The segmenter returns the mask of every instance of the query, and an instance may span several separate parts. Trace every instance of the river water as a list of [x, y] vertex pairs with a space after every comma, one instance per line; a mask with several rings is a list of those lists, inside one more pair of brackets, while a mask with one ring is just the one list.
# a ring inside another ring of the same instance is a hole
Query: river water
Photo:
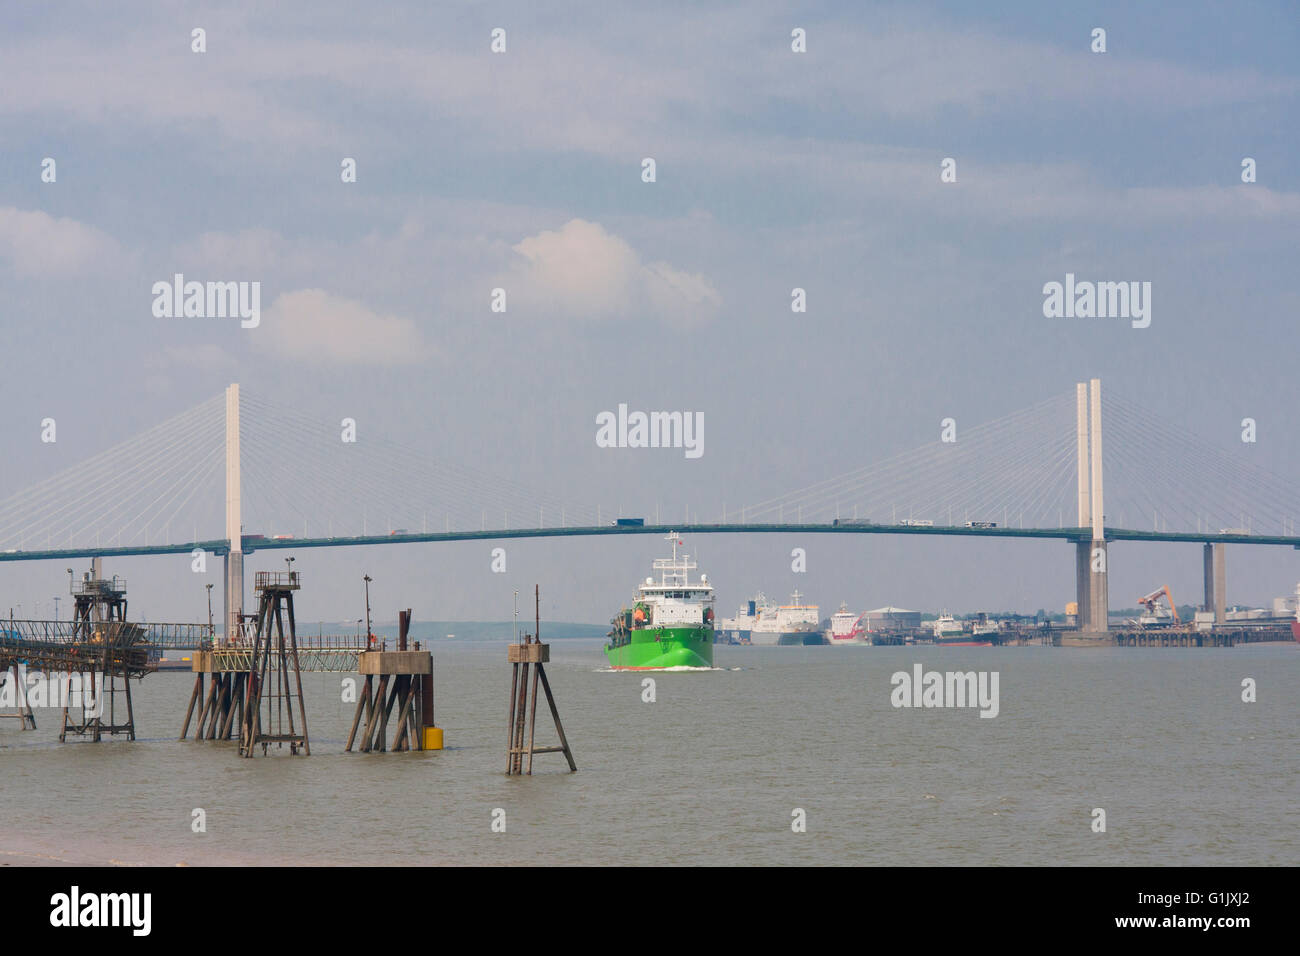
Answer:
[[[13, 719], [0, 722], [0, 865], [61, 862], [139, 864], [862, 864], [1299, 864], [1300, 848], [1293, 807], [1300, 790], [1300, 646], [1181, 649], [717, 647], [717, 671], [648, 674], [608, 672], [598, 640], [554, 640], [548, 673], [580, 772], [571, 775], [560, 754], [538, 755], [532, 778], [504, 776], [510, 673], [504, 643], [439, 642], [435, 650], [437, 723], [445, 729], [447, 749], [440, 752], [360, 755], [342, 752], [353, 706], [342, 701], [341, 675], [304, 674], [313, 755], [237, 758], [234, 743], [176, 741], [194, 678], [187, 672], [161, 672], [134, 686], [139, 740], [57, 743], [58, 711], [38, 710], [39, 730], [21, 732]], [[988, 719], [972, 708], [895, 708], [890, 675], [917, 665], [940, 671], [998, 671], [998, 716]], [[544, 702], [537, 719], [539, 744], [555, 742]], [[1257, 702], [1241, 701], [1245, 677], [1257, 683]], [[1105, 809], [1106, 833], [1093, 832], [1094, 808]], [[190, 827], [196, 807], [206, 812], [206, 833]], [[492, 831], [495, 810], [504, 810], [505, 833]], [[654, 702], [643, 701], [645, 677], [654, 678]], [[796, 808], [804, 812], [806, 832], [793, 832]]]

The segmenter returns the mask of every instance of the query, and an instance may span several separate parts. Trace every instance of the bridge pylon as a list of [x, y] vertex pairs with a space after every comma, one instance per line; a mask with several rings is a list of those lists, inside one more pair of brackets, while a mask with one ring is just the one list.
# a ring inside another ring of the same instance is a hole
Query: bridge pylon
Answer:
[[229, 385], [226, 391], [226, 459], [225, 464], [227, 553], [223, 562], [224, 592], [223, 611], [225, 639], [231, 639], [239, 636], [243, 612], [244, 581], [242, 542], [242, 505], [240, 447], [240, 408], [239, 387], [237, 383]]
[[1076, 541], [1076, 598], [1078, 609], [1078, 643], [1102, 643], [1108, 639], [1108, 546], [1105, 540], [1100, 379], [1076, 384], [1076, 419], [1078, 498], [1078, 527], [1089, 531], [1089, 537]]

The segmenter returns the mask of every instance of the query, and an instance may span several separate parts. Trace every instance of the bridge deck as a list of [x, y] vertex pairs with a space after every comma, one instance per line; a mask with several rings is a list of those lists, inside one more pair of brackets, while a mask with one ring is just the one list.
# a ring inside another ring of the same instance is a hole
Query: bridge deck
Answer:
[[[951, 525], [862, 524], [806, 523], [732, 523], [647, 524], [640, 526], [585, 526], [453, 531], [309, 538], [264, 539], [245, 536], [242, 546], [245, 555], [256, 551], [431, 542], [645, 534], [743, 534], [766, 533], [803, 534], [879, 534], [1011, 538], [1028, 538], [1082, 541], [1091, 540], [1091, 529], [1074, 527], [1009, 527], [979, 528]], [[0, 561], [50, 560], [188, 553], [197, 548], [215, 555], [228, 554], [229, 546], [224, 538], [184, 543], [143, 546], [94, 547], [0, 552]], [[1187, 542], [1300, 547], [1300, 535], [1276, 535], [1197, 532], [1166, 532], [1107, 527], [1104, 532], [1107, 541]]]

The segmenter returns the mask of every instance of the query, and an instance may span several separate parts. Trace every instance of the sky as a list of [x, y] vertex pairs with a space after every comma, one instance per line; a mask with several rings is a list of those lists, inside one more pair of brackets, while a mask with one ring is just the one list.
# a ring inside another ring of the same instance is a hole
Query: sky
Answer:
[[[966, 3], [387, 4], [382, 12], [331, 2], [9, 5], [0, 15], [0, 318], [6, 349], [0, 499], [38, 482], [219, 393], [231, 382], [326, 428], [354, 418], [361, 448], [374, 436], [543, 493], [669, 518], [757, 502], [936, 440], [944, 417], [964, 428], [1071, 391], [1085, 379], [1247, 461], [1287, 476], [1298, 472], [1295, 255], [1300, 246], [1300, 21], [1293, 4], [1002, 4], [996, 13]], [[783, 597], [796, 587], [821, 606], [1058, 610], [1073, 597], [1073, 549], [1065, 543], [879, 537], [801, 539], [715, 535], [690, 543], [727, 613], [758, 589]], [[635, 537], [507, 542], [507, 572], [492, 572], [490, 542], [302, 552], [300, 618], [355, 621], [367, 573], [380, 617], [411, 606], [419, 619], [508, 619], [515, 591], [540, 583], [549, 617], [601, 623], [626, 602], [664, 544]], [[1200, 547], [1132, 544], [1111, 547], [1112, 608], [1166, 583], [1181, 604], [1200, 601]], [[110, 561], [149, 620], [203, 618], [208, 580], [179, 556]], [[1152, 283], [1151, 324], [1043, 315], [1043, 285], [1066, 277]], [[702, 414], [705, 451], [597, 447], [595, 416], [619, 406]], [[261, 321], [154, 315], [152, 286], [179, 272], [191, 280], [260, 282]], [[1296, 588], [1300, 559], [1292, 549], [1229, 548], [1229, 601], [1260, 604]], [[46, 615], [66, 588], [65, 562], [0, 564], [0, 604]], [[1260, 423], [1255, 444], [1238, 440], [1244, 416]], [[808, 551], [807, 572], [790, 570], [794, 547]], [[262, 553], [249, 567], [278, 567], [281, 555]], [[792, 312], [792, 289], [805, 289], [807, 311]], [[57, 442], [41, 441], [44, 419], [57, 421]], [[955, 160], [956, 182], [940, 181], [946, 158]], [[1255, 182], [1241, 181], [1245, 157], [1255, 160]]]

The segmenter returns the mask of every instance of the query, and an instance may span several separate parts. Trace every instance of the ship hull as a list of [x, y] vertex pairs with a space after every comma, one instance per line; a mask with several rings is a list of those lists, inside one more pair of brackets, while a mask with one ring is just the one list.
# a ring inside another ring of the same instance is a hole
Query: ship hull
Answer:
[[993, 646], [993, 640], [977, 636], [963, 634], [961, 635], [946, 635], [933, 638], [932, 643], [937, 646], [987, 647]]
[[765, 631], [753, 630], [750, 635], [751, 644], [758, 646], [788, 646], [819, 645], [824, 643], [824, 638], [820, 631]]
[[657, 628], [651, 627], [629, 631], [625, 643], [606, 645], [605, 650], [610, 666], [618, 670], [660, 670], [675, 667], [696, 667], [707, 668], [713, 666], [714, 630], [710, 627]]
[[1294, 640], [1298, 643], [1300, 643], [1300, 621], [1292, 621], [1291, 626]]

